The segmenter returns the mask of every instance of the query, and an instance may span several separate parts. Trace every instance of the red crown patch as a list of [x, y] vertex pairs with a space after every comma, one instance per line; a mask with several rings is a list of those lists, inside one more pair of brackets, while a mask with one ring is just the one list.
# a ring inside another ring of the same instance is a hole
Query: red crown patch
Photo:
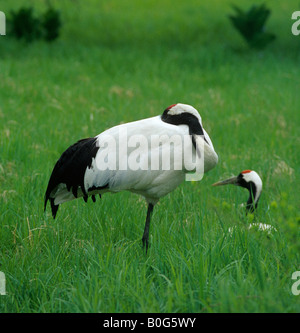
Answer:
[[166, 110], [170, 110], [172, 107], [176, 106], [176, 104], [173, 104], [169, 106]]
[[245, 170], [240, 173], [244, 174], [249, 173], [253, 170]]

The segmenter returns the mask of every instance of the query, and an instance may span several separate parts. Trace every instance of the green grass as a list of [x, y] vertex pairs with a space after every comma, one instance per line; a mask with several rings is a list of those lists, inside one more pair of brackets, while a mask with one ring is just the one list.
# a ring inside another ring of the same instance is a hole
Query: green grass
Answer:
[[[299, 269], [300, 258], [299, 227], [299, 112], [300, 38], [291, 34], [291, 13], [299, 8], [297, 0], [280, 3], [266, 2], [273, 11], [266, 27], [278, 38], [263, 51], [251, 51], [231, 25], [227, 16], [231, 11], [231, 1], [216, 0], [201, 4], [197, 1], [103, 1], [83, 1], [71, 2], [66, 0], [52, 2], [61, 12], [64, 24], [60, 39], [50, 44], [41, 41], [26, 45], [8, 36], [0, 37], [0, 224], [0, 270], [6, 274], [6, 296], [0, 296], [0, 312], [300, 312], [300, 298], [291, 293], [292, 273]], [[219, 164], [198, 183], [185, 182], [178, 189], [161, 200], [155, 208], [150, 231], [150, 248], [146, 256], [141, 243], [147, 205], [137, 196], [127, 193], [105, 195], [95, 204], [78, 200], [62, 205], [54, 221], [49, 211], [43, 213], [43, 198], [54, 163], [65, 149], [80, 138], [93, 136], [114, 125], [159, 114], [168, 106], [179, 101], [197, 107], [219, 155]], [[263, 192], [256, 216], [246, 216], [239, 205], [247, 200], [247, 192], [237, 187], [212, 188], [211, 183], [249, 168], [254, 169], [261, 175], [264, 185]], [[246, 227], [252, 220], [273, 225], [278, 231], [270, 235]], [[0, 1], [0, 9], [6, 13], [29, 1]], [[45, 10], [45, 2], [33, 2], [37, 13]], [[251, 7], [252, 1], [238, 1], [243, 8]]]

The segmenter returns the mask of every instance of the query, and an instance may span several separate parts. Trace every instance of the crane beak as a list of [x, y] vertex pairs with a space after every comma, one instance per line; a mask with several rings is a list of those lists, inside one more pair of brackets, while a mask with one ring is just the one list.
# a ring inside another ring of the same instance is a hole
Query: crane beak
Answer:
[[221, 181], [217, 182], [211, 185], [213, 186], [217, 186], [226, 185], [230, 184], [237, 185], [238, 179], [238, 177], [234, 177]]

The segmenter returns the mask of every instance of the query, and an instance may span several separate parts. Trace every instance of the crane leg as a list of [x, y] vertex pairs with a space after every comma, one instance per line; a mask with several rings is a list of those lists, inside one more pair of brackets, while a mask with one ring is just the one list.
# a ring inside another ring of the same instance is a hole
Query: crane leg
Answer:
[[147, 254], [148, 247], [149, 233], [150, 221], [154, 206], [152, 205], [154, 204], [149, 203], [147, 213], [146, 221], [144, 231], [143, 238], [142, 236], [143, 248], [146, 244], [146, 252]]

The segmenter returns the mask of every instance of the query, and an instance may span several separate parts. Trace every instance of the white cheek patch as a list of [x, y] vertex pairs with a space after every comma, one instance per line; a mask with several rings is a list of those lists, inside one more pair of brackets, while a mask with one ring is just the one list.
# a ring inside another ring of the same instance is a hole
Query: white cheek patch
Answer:
[[259, 197], [262, 191], [262, 181], [259, 175], [254, 171], [249, 171], [251, 172], [243, 173], [243, 177], [246, 182], [248, 182], [253, 181], [251, 182], [255, 183], [257, 190], [255, 200], [256, 201]]

